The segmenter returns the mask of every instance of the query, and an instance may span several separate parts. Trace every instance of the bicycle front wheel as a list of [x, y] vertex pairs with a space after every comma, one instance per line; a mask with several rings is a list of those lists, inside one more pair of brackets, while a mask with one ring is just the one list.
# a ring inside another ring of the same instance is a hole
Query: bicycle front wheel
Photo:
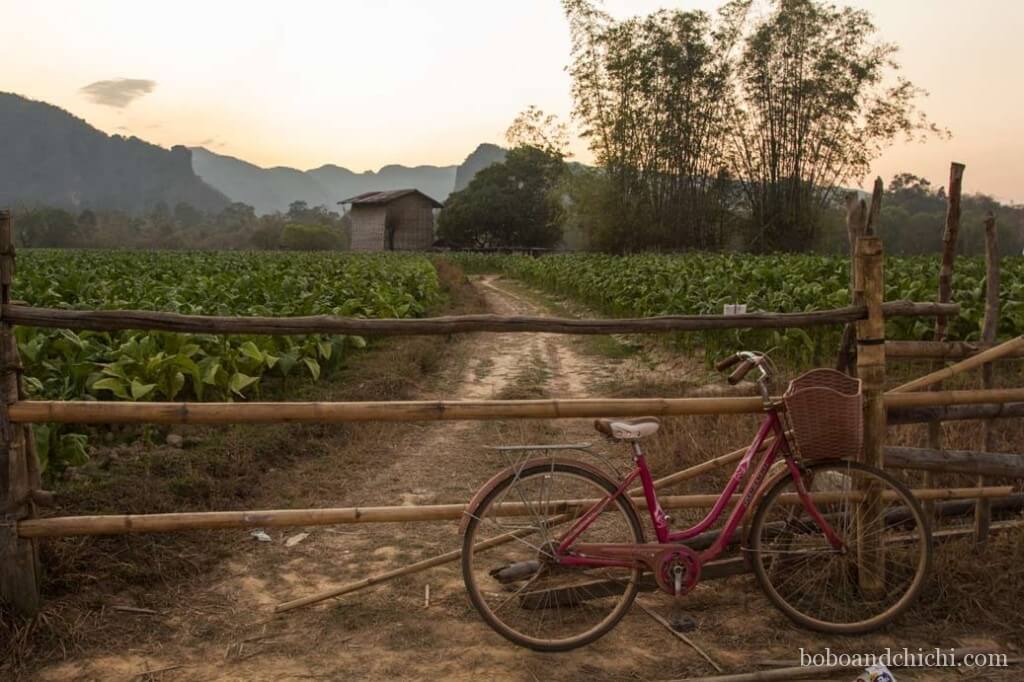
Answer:
[[930, 567], [932, 546], [930, 530], [920, 506], [905, 485], [886, 472], [854, 461], [825, 461], [805, 466], [802, 483], [815, 497], [815, 506], [844, 545], [837, 550], [798, 498], [794, 478], [786, 475], [765, 494], [755, 513], [748, 538], [754, 571], [763, 590], [776, 606], [797, 623], [814, 630], [843, 634], [858, 634], [879, 628], [900, 615], [919, 593]]
[[[464, 582], [473, 605], [492, 628], [512, 642], [539, 651], [564, 651], [588, 644], [611, 630], [628, 610], [636, 594], [640, 572], [639, 568], [565, 566], [555, 559], [560, 538], [592, 505], [559, 506], [553, 503], [565, 500], [600, 500], [617, 491], [614, 483], [590, 469], [567, 463], [553, 462], [527, 467], [500, 481], [470, 513], [463, 541], [462, 564]], [[576, 543], [643, 543], [643, 529], [631, 503], [620, 494], [583, 530]]]

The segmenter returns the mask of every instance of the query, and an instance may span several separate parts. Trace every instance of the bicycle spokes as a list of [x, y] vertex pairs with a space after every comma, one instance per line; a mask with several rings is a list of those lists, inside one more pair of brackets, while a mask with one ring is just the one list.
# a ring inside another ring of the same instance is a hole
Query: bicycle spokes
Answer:
[[929, 533], [916, 501], [890, 475], [856, 463], [835, 462], [815, 465], [804, 482], [815, 501], [815, 509], [843, 544], [838, 548], [829, 541], [818, 522], [797, 497], [795, 481], [787, 477], [767, 493], [751, 527], [750, 547], [758, 576], [767, 593], [786, 613], [803, 624], [823, 630], [854, 632], [873, 628], [896, 616], [919, 589], [930, 558]]
[[[559, 546], [565, 532], [591, 507], [592, 503], [554, 508], [552, 501], [603, 499], [616, 490], [611, 483], [591, 471], [571, 465], [553, 464], [515, 470], [473, 510], [464, 541], [463, 573], [470, 595], [482, 615], [497, 631], [520, 644], [548, 650], [570, 648], [600, 636], [622, 616], [635, 594], [639, 570], [635, 568], [564, 565]], [[643, 540], [639, 522], [629, 504], [618, 498], [581, 530], [578, 543], [637, 543]], [[488, 545], [493, 538], [515, 534], [511, 541]]]

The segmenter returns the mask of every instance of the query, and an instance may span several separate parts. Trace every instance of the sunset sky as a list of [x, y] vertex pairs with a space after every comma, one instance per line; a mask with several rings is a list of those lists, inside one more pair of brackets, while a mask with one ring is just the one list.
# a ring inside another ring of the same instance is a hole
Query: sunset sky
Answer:
[[[363, 0], [264, 2], [151, 2], [0, 0], [0, 89], [59, 105], [106, 132], [137, 136], [162, 145], [200, 145], [265, 166], [286, 165], [306, 169], [332, 162], [361, 172], [388, 164], [458, 164], [480, 141], [503, 142], [504, 131], [516, 113], [532, 103], [567, 120], [571, 113], [568, 30], [558, 0]], [[886, 178], [905, 169], [944, 185], [951, 159], [966, 163], [965, 192], [987, 192], [1005, 200], [1024, 201], [1024, 0], [850, 0], [873, 13], [882, 39], [900, 44], [904, 74], [931, 93], [922, 105], [936, 123], [953, 131], [952, 140], [894, 146], [875, 165], [874, 172]], [[619, 18], [664, 7], [716, 9], [719, 0], [607, 0], [605, 7]], [[576, 139], [573, 151], [579, 161], [591, 159], [584, 144]]]

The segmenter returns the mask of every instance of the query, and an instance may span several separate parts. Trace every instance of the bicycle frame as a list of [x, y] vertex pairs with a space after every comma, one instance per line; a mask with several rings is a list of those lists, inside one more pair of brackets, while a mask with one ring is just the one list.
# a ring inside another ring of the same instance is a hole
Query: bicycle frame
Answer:
[[[701, 564], [713, 560], [729, 546], [753, 499], [775, 461], [782, 454], [802, 504], [836, 550], [842, 548], [843, 543], [815, 506], [805, 486], [798, 466], [791, 452], [781, 420], [776, 410], [769, 410], [756, 436], [737, 465], [729, 481], [709, 512], [700, 522], [684, 530], [671, 532], [668, 518], [661, 506], [640, 443], [633, 441], [635, 467], [615, 491], [602, 499], [581, 516], [563, 536], [558, 545], [557, 559], [560, 564], [584, 567], [633, 567], [644, 562], [650, 545], [573, 544], [576, 540], [613, 500], [624, 494], [638, 477], [641, 483], [658, 544], [669, 547], [693, 538], [707, 530], [719, 520], [745, 477], [747, 482], [743, 492], [714, 543], [697, 555]], [[776, 437], [749, 477], [752, 465], [770, 435]]]

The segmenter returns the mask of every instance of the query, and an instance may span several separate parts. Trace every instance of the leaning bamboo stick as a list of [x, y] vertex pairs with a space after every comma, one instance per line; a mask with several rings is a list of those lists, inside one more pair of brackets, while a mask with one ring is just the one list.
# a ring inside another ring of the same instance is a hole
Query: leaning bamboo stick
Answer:
[[[15, 423], [148, 423], [173, 424], [264, 423], [286, 422], [303, 423], [332, 423], [374, 421], [410, 421], [589, 418], [598, 417], [663, 416], [758, 413], [764, 410], [760, 397], [725, 397], [720, 398], [608, 399], [346, 402], [159, 403], [100, 401], [18, 401], [10, 406], [9, 417]], [[889, 408], [1012, 402], [1024, 401], [1024, 388], [1009, 389], [940, 391], [925, 393], [885, 393], [885, 406]]]
[[959, 373], [982, 366], [990, 362], [1024, 350], [1024, 336], [1019, 336], [974, 355], [952, 365], [945, 367], [897, 387], [887, 392], [889, 394], [908, 392], [927, 387], [945, 380]]
[[[990, 343], [955, 341], [886, 341], [886, 359], [923, 360], [927, 359], [958, 360], [973, 356], [994, 346]], [[1024, 347], [1002, 357], [1006, 359], [1014, 359], [1024, 357]]]
[[921, 392], [913, 393], [885, 393], [884, 398], [886, 408], [906, 408], [948, 405], [966, 405], [986, 403], [1010, 403], [1024, 401], [1024, 388], [1011, 388], [1009, 389], [983, 389]]

